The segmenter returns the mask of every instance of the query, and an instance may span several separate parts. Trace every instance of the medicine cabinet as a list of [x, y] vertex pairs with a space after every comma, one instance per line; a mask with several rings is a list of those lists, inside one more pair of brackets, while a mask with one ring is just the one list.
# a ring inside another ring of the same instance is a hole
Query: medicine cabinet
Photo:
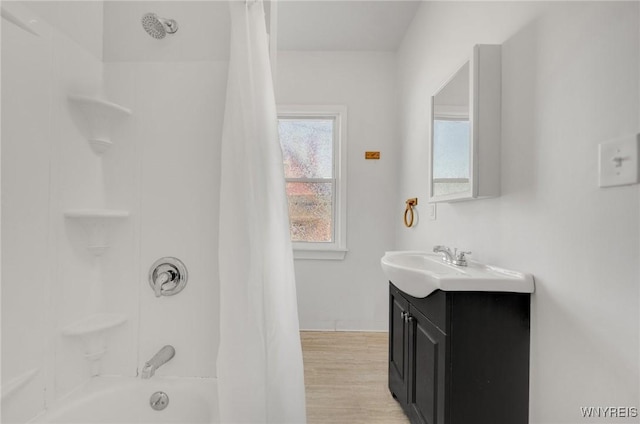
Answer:
[[476, 45], [470, 58], [431, 98], [430, 171], [430, 202], [450, 202], [497, 196], [500, 194], [500, 149], [501, 127], [501, 45]]

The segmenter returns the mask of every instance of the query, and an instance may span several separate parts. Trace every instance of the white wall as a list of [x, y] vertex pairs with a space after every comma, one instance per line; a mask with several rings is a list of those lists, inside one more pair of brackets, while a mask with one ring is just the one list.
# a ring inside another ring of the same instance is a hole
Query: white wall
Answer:
[[[227, 1], [203, 1], [197, 0], [153, 1], [107, 1], [104, 10], [104, 62], [188, 62], [214, 60], [227, 60], [229, 52], [229, 30], [230, 22]], [[147, 13], [155, 13], [161, 17], [177, 20], [178, 32], [161, 40], [154, 39], [146, 34], [140, 22], [142, 16]], [[162, 72], [160, 68], [154, 71]]]
[[[157, 371], [158, 375], [214, 377], [218, 342], [218, 261], [217, 239], [220, 141], [226, 84], [227, 62], [205, 62], [155, 63], [116, 62], [105, 64], [105, 78], [111, 97], [130, 104], [134, 112], [132, 127], [123, 142], [131, 144], [117, 161], [129, 179], [114, 175], [113, 179], [120, 179], [120, 194], [134, 200], [134, 222], [137, 253], [127, 286], [122, 288], [121, 296], [127, 293], [139, 300], [131, 306], [135, 312], [139, 308], [139, 329], [137, 333], [137, 364], [139, 368], [163, 346], [170, 343], [177, 349], [175, 358]], [[178, 257], [187, 266], [189, 278], [186, 288], [176, 296], [156, 298], [148, 282], [149, 269], [156, 260], [166, 256]]]
[[[219, 337], [218, 320], [219, 308], [218, 289], [218, 231], [220, 148], [228, 63], [229, 12], [226, 2], [159, 2], [111, 2], [105, 4], [104, 75], [106, 90], [109, 97], [131, 107], [134, 112], [129, 126], [123, 133], [123, 141], [107, 160], [114, 165], [106, 178], [112, 185], [109, 193], [114, 204], [131, 204], [134, 261], [120, 255], [113, 263], [125, 266], [128, 281], [112, 294], [110, 302], [115, 305], [133, 299], [128, 306], [131, 315], [137, 317], [136, 326], [122, 342], [135, 347], [136, 353], [128, 357], [127, 363], [110, 363], [111, 369], [115, 374], [134, 373], [165, 344], [175, 346], [177, 356], [157, 371], [157, 375], [214, 377]], [[190, 278], [185, 289], [175, 296], [156, 298], [148, 282], [149, 269], [156, 260], [166, 256], [174, 256], [184, 261]], [[148, 11], [177, 20], [179, 32], [160, 41], [143, 32], [139, 18]]]
[[5, 3], [1, 6], [40, 34], [35, 36], [2, 19], [2, 253], [2, 377], [3, 395], [10, 384], [30, 370], [36, 370], [35, 376], [19, 389], [2, 399], [2, 422], [22, 422], [35, 415], [48, 404], [88, 378], [81, 347], [60, 335], [60, 328], [87, 315], [86, 297], [99, 270], [87, 255], [84, 230], [65, 221], [63, 211], [70, 208], [103, 206], [104, 196], [100, 161], [90, 149], [76, 114], [67, 99], [69, 93], [98, 93], [101, 80], [101, 50], [92, 50], [78, 42], [78, 38], [93, 39], [102, 29], [102, 3], [96, 2], [82, 9], [87, 26], [80, 28], [71, 36], [50, 25], [40, 16], [57, 16], [67, 11], [50, 7], [41, 10], [37, 4]]
[[[42, 372], [45, 362], [44, 346], [47, 333], [48, 301], [45, 291], [51, 281], [48, 272], [49, 261], [48, 242], [49, 204], [49, 156], [50, 102], [41, 100], [41, 93], [50, 93], [52, 84], [52, 63], [46, 52], [50, 49], [51, 38], [36, 38], [4, 20], [2, 26], [2, 257], [2, 379], [3, 393], [9, 382], [34, 368], [39, 372], [24, 389], [2, 399], [2, 421], [23, 419], [33, 416], [44, 407], [44, 388], [46, 384], [46, 374]], [[42, 259], [45, 263], [40, 267], [32, 267], [33, 257]], [[27, 62], [32, 72], [24, 71]], [[33, 336], [24, 338], [24, 330]], [[33, 155], [34, 150], [45, 153]], [[33, 122], [29, 127], [24, 122]], [[26, 107], [32, 103], [36, 107]]]
[[[347, 136], [348, 154], [347, 190], [348, 202], [347, 237], [348, 253], [343, 261], [295, 260], [300, 326], [305, 329], [344, 330], [382, 330], [387, 328], [388, 288], [378, 260], [393, 245], [393, 229], [388, 223], [401, 219], [403, 209], [389, 200], [395, 198], [398, 141], [396, 137], [395, 108], [395, 55], [390, 53], [338, 52], [300, 52], [288, 51], [278, 53], [276, 99], [278, 104], [332, 104], [345, 105], [348, 109], [348, 132]], [[364, 160], [366, 150], [381, 151], [381, 160]]]
[[[166, 343], [176, 346], [176, 358], [158, 371], [159, 375], [214, 377], [218, 337], [217, 228], [220, 142], [227, 74], [228, 12], [224, 2], [38, 2], [2, 4], [41, 34], [37, 38], [3, 19], [2, 32], [2, 377], [3, 394], [16, 378], [34, 369], [37, 374], [21, 389], [2, 399], [2, 422], [24, 422], [86, 381], [90, 374], [80, 341], [60, 335], [63, 328], [97, 311], [126, 314], [128, 323], [110, 332], [100, 374], [136, 377], [139, 367]], [[66, 99], [69, 93], [89, 94], [115, 101], [133, 110], [133, 116], [112, 127], [112, 148], [99, 158], [87, 144], [88, 127], [82, 113]], [[62, 216], [67, 209], [104, 208], [129, 210], [132, 216], [114, 226], [110, 236], [111, 248], [98, 260], [89, 253], [83, 227]], [[177, 256], [187, 264], [190, 279], [184, 291], [175, 297], [155, 298], [147, 280], [149, 266], [161, 256]], [[150, 38], [141, 28], [139, 18], [149, 10], [175, 17], [183, 24], [181, 36], [161, 41]], [[131, 61], [139, 49], [146, 49], [136, 62]], [[209, 15], [211, 22], [203, 23], [201, 17]]]
[[[417, 228], [409, 230], [397, 226], [398, 249], [430, 249], [437, 243], [472, 250], [476, 260], [535, 274], [537, 290], [532, 299], [531, 394], [531, 423], [581, 423], [580, 406], [639, 406], [639, 278], [639, 192], [636, 186], [599, 189], [597, 185], [597, 144], [603, 141], [639, 132], [639, 6], [638, 2], [576, 3], [568, 2], [539, 5], [532, 3], [463, 3], [429, 2], [422, 5], [399, 51], [399, 71], [402, 148], [400, 187], [396, 203], [409, 196], [427, 197], [429, 97], [462, 62], [476, 43], [499, 43], [503, 45], [502, 128], [501, 168], [502, 196], [494, 199], [438, 205], [437, 221], [422, 220]], [[633, 419], [617, 418], [615, 422], [638, 422]]]
[[103, 30], [104, 10], [102, 1], [54, 1], [48, 0], [36, 1], [29, 0], [20, 2], [34, 12], [57, 32], [64, 36], [73, 40], [77, 45], [100, 61], [103, 56]]

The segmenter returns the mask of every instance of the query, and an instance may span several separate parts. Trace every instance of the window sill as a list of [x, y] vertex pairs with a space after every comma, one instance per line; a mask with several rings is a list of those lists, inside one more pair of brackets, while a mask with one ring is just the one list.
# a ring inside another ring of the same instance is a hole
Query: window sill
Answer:
[[325, 249], [322, 250], [318, 249], [298, 249], [294, 248], [293, 255], [295, 260], [344, 260], [347, 250], [348, 249], [333, 249], [329, 250]]

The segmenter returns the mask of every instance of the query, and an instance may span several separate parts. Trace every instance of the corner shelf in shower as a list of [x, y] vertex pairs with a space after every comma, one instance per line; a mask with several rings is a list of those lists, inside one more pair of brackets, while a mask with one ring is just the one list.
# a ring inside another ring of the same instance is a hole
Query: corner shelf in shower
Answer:
[[100, 98], [74, 94], [68, 96], [70, 102], [76, 106], [83, 114], [88, 123], [91, 134], [88, 140], [94, 152], [100, 155], [110, 148], [113, 143], [111, 140], [112, 126], [128, 117], [132, 114], [131, 110], [123, 106]]
[[63, 328], [61, 332], [63, 336], [79, 338], [82, 340], [84, 347], [84, 357], [90, 362], [91, 374], [93, 376], [100, 374], [100, 360], [107, 351], [106, 334], [109, 330], [113, 329], [123, 324], [127, 321], [127, 316], [120, 314], [110, 314], [105, 313], [91, 315], [84, 318]]
[[127, 320], [126, 316], [121, 314], [95, 314], [84, 318], [74, 323], [69, 325], [62, 329], [62, 334], [66, 336], [71, 336], [84, 337], [100, 333], [118, 326], [124, 324]]
[[1, 399], [4, 400], [10, 396], [14, 393], [18, 391], [23, 387], [27, 385], [39, 371], [39, 368], [34, 368], [14, 378], [8, 382], [2, 385], [1, 392]]
[[68, 219], [79, 222], [84, 228], [87, 234], [88, 240], [87, 248], [96, 256], [102, 255], [109, 247], [108, 238], [108, 234], [111, 229], [112, 222], [124, 219], [129, 216], [129, 212], [124, 210], [98, 209], [72, 209], [64, 212], [64, 216]]

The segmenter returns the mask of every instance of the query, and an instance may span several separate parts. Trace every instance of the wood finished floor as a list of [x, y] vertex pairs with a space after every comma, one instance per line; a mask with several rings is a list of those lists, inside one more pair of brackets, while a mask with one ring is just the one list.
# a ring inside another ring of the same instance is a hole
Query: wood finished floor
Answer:
[[350, 332], [300, 332], [303, 352], [308, 424], [408, 424], [409, 422], [398, 403], [392, 398], [387, 386], [388, 333]]

